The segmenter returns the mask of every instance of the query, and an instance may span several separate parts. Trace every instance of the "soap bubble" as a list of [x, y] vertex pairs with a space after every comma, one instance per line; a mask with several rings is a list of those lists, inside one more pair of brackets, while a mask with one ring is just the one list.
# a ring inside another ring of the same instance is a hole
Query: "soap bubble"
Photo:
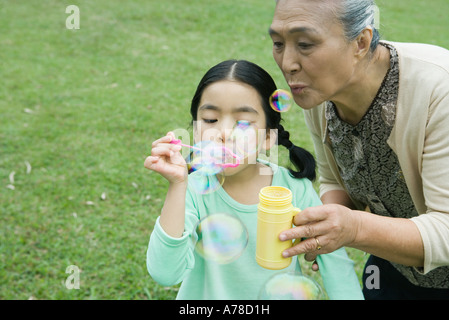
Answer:
[[201, 141], [193, 146], [193, 150], [188, 159], [187, 160], [190, 173], [194, 173], [189, 178], [191, 185], [197, 193], [203, 194], [207, 194], [215, 191], [223, 185], [224, 181], [224, 177], [221, 173], [223, 169], [222, 163], [228, 158], [223, 152], [223, 148], [212, 141]]
[[236, 154], [242, 159], [252, 155], [256, 154], [258, 149], [258, 131], [256, 126], [248, 121], [239, 120], [236, 124], [233, 129], [231, 135], [231, 139], [233, 143], [233, 149]]
[[230, 263], [238, 259], [245, 249], [248, 243], [248, 230], [238, 217], [225, 213], [213, 213], [201, 219], [196, 225], [195, 230], [198, 238], [195, 247], [195, 251], [206, 260], [215, 262], [221, 264], [225, 264]]
[[272, 109], [278, 112], [284, 112], [289, 111], [293, 104], [293, 101], [292, 96], [290, 92], [282, 89], [277, 89], [279, 90], [274, 91], [269, 100]]
[[259, 299], [264, 300], [318, 300], [322, 298], [322, 291], [319, 285], [312, 279], [299, 273], [290, 271], [291, 272], [280, 272], [271, 277], [264, 285], [259, 295]]
[[191, 174], [189, 177], [190, 184], [195, 192], [202, 195], [209, 194], [218, 190], [223, 184], [225, 179], [224, 175], [220, 174], [209, 174], [207, 167], [204, 169], [200, 169]]
[[207, 141], [202, 141], [196, 144], [192, 147], [192, 152], [188, 159], [188, 164], [192, 172], [202, 169], [203, 173], [216, 174], [220, 172], [227, 167], [233, 167], [238, 165], [240, 157], [232, 152], [230, 149], [223, 145], [216, 143], [212, 141], [206, 140]]
[[216, 174], [222, 171], [222, 167], [219, 165], [223, 160], [222, 158], [223, 156], [221, 148], [215, 143], [212, 141], [201, 141], [193, 146], [193, 150], [190, 156], [189, 163], [192, 171], [196, 171], [201, 170], [203, 174]]

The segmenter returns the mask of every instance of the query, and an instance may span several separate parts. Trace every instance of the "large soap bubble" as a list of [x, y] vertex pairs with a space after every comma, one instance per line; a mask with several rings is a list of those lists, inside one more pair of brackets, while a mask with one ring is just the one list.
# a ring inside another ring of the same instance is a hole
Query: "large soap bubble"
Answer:
[[290, 272], [282, 272], [274, 274], [263, 286], [259, 295], [259, 299], [264, 300], [317, 300], [322, 299], [322, 291], [319, 285], [314, 280], [307, 276], [302, 275], [301, 273], [289, 271]]
[[248, 243], [248, 230], [238, 217], [225, 213], [213, 213], [201, 219], [197, 224], [195, 228], [195, 231], [198, 238], [195, 245], [195, 249], [197, 253], [207, 260], [222, 264], [230, 263], [239, 258], [245, 249]]

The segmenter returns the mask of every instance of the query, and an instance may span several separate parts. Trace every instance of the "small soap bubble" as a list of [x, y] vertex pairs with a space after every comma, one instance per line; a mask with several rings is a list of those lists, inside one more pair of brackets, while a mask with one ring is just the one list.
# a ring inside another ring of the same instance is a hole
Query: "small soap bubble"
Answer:
[[257, 153], [258, 149], [258, 131], [256, 126], [248, 121], [241, 120], [237, 122], [233, 129], [231, 134], [231, 138], [233, 142], [233, 149], [235, 153], [242, 159], [246, 158]]
[[299, 273], [290, 271], [291, 272], [281, 272], [274, 275], [265, 283], [260, 292], [259, 299], [264, 300], [317, 300], [322, 299], [322, 291], [319, 285], [312, 279]]
[[213, 213], [201, 219], [197, 224], [195, 228], [195, 231], [198, 238], [195, 245], [195, 251], [206, 260], [221, 264], [227, 264], [232, 262], [239, 258], [247, 246], [249, 235], [246, 227], [237, 216], [226, 213]]
[[282, 89], [277, 89], [279, 90], [274, 91], [269, 100], [272, 109], [278, 112], [287, 112], [292, 107], [293, 103], [293, 101], [292, 96], [290, 92]]

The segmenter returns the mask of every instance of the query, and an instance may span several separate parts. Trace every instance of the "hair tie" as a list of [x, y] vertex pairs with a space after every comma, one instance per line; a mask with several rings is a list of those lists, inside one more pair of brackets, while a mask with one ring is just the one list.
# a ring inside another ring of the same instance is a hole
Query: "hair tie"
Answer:
[[290, 147], [287, 148], [290, 152], [295, 146], [292, 142], [290, 146]]

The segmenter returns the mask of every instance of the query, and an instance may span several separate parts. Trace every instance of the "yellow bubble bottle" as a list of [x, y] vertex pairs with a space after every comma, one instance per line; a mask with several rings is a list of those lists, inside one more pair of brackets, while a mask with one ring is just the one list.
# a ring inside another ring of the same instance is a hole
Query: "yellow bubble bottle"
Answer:
[[277, 270], [285, 268], [290, 265], [292, 258], [284, 258], [281, 253], [292, 245], [292, 241], [279, 241], [279, 235], [281, 232], [291, 228], [293, 217], [302, 210], [292, 206], [292, 192], [286, 188], [278, 186], [269, 186], [261, 189], [259, 197], [257, 224], [256, 262], [262, 267], [268, 269]]

